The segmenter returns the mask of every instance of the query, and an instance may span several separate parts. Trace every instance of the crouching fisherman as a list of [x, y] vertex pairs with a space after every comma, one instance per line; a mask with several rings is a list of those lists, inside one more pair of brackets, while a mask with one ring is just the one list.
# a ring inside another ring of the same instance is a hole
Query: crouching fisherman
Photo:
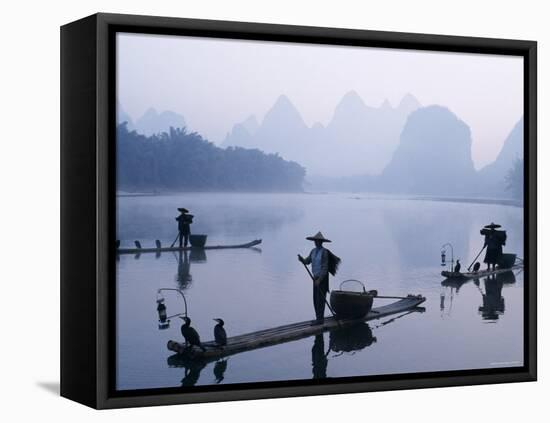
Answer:
[[323, 243], [332, 242], [325, 238], [321, 232], [316, 233], [318, 234], [306, 238], [307, 240], [314, 241], [315, 245], [307, 257], [298, 256], [298, 260], [305, 265], [311, 264], [313, 279], [313, 301], [316, 318], [315, 324], [321, 324], [324, 320], [324, 316], [326, 300], [326, 295], [329, 289], [329, 273], [335, 275], [339, 264], [341, 260], [329, 250], [323, 247]]

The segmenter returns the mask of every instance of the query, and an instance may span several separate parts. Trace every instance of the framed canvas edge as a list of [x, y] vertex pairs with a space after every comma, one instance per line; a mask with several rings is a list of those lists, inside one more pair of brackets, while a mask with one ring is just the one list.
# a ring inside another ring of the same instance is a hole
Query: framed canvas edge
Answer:
[[[252, 23], [98, 13], [97, 18], [97, 239], [97, 409], [161, 405], [273, 398], [443, 387], [533, 381], [537, 380], [536, 305], [536, 250], [537, 206], [536, 179], [536, 113], [537, 43], [533, 41], [497, 39], [425, 34], [295, 26], [258, 23]], [[267, 36], [274, 33], [284, 37], [310, 37], [324, 40], [329, 44], [336, 39], [346, 39], [355, 42], [402, 44], [406, 48], [448, 51], [489, 52], [504, 51], [508, 54], [523, 55], [525, 62], [525, 93], [527, 115], [524, 145], [528, 146], [528, 163], [526, 167], [525, 192], [528, 215], [528, 236], [525, 244], [529, 247], [528, 270], [530, 287], [526, 298], [527, 306], [525, 327], [527, 336], [526, 347], [528, 364], [524, 371], [506, 372], [495, 374], [411, 378], [400, 380], [361, 382], [307, 386], [266, 388], [251, 388], [213, 392], [204, 392], [117, 396], [110, 396], [108, 380], [115, 370], [110, 359], [108, 333], [110, 319], [114, 318], [110, 313], [110, 291], [108, 282], [110, 273], [110, 255], [114, 256], [114, 246], [109, 241], [113, 223], [109, 221], [109, 206], [114, 197], [108, 181], [113, 177], [113, 159], [108, 141], [113, 137], [115, 103], [109, 93], [109, 65], [115, 58], [109, 48], [110, 30], [118, 27], [149, 28], [154, 31], [164, 28], [171, 31], [186, 30], [214, 31], [219, 33]]]

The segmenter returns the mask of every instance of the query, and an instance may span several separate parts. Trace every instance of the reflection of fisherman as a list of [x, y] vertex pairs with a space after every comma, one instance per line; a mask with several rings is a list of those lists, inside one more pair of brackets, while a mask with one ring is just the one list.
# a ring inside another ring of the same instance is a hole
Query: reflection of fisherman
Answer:
[[505, 310], [505, 303], [502, 294], [503, 280], [494, 274], [485, 279], [485, 294], [483, 294], [483, 305], [478, 308], [484, 320], [497, 320], [501, 314], [503, 314]]
[[178, 208], [178, 211], [180, 211], [180, 215], [175, 219], [178, 221], [179, 241], [179, 247], [182, 248], [182, 246], [187, 247], [189, 239], [190, 233], [190, 225], [193, 221], [193, 215], [189, 214], [187, 209], [183, 208]]
[[325, 353], [324, 338], [324, 334], [319, 334], [315, 336], [313, 347], [311, 351], [312, 361], [312, 367], [313, 379], [317, 379], [326, 378], [326, 375], [328, 360], [327, 358], [328, 352]]
[[178, 265], [177, 280], [179, 283], [180, 288], [185, 288], [189, 285], [192, 280], [192, 276], [190, 273], [190, 263], [187, 250], [181, 251], [180, 249], [178, 256]]
[[313, 277], [314, 277], [313, 300], [316, 317], [316, 323], [322, 323], [324, 319], [325, 303], [329, 285], [329, 272], [334, 275], [338, 266], [340, 259], [333, 254], [327, 249], [322, 246], [323, 242], [332, 242], [323, 236], [320, 231], [316, 235], [305, 238], [315, 242], [315, 248], [311, 250], [310, 254], [305, 258], [298, 254], [298, 260], [305, 264], [311, 264]]
[[503, 250], [503, 245], [505, 245], [506, 237], [506, 231], [498, 231], [495, 229], [502, 226], [491, 222], [491, 224], [486, 226], [479, 232], [486, 237], [485, 238], [484, 246], [487, 248], [486, 253], [484, 260], [484, 263], [487, 263], [487, 270], [490, 270], [490, 266], [492, 265], [492, 269], [495, 270], [496, 265], [500, 260], [502, 256]]

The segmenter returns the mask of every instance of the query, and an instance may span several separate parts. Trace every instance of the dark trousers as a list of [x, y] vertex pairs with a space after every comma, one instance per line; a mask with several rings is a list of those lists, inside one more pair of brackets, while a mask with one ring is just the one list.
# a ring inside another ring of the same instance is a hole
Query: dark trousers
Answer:
[[189, 239], [189, 233], [185, 233], [180, 231], [179, 234], [179, 248], [182, 248], [182, 246], [187, 247]]
[[328, 289], [328, 277], [321, 281], [317, 288], [314, 284], [313, 293], [313, 302], [317, 321], [318, 320], [323, 320], [324, 316], [326, 301], [326, 296]]

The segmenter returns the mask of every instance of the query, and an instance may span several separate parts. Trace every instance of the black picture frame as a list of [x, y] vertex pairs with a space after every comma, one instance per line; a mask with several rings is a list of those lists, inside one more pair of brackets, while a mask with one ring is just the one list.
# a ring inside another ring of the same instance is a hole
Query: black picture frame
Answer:
[[[97, 409], [344, 393], [513, 382], [534, 381], [537, 376], [537, 254], [536, 138], [537, 134], [537, 43], [526, 41], [281, 25], [99, 13], [68, 24], [61, 28], [61, 395]], [[114, 39], [116, 32], [130, 32], [324, 44], [508, 55], [524, 57], [524, 143], [525, 170], [524, 181], [525, 269], [524, 362], [524, 367], [329, 379], [323, 382], [307, 381], [272, 382], [199, 387], [189, 390], [177, 388], [115, 392], [112, 382], [116, 371], [114, 361], [114, 337], [115, 193], [115, 60]]]

